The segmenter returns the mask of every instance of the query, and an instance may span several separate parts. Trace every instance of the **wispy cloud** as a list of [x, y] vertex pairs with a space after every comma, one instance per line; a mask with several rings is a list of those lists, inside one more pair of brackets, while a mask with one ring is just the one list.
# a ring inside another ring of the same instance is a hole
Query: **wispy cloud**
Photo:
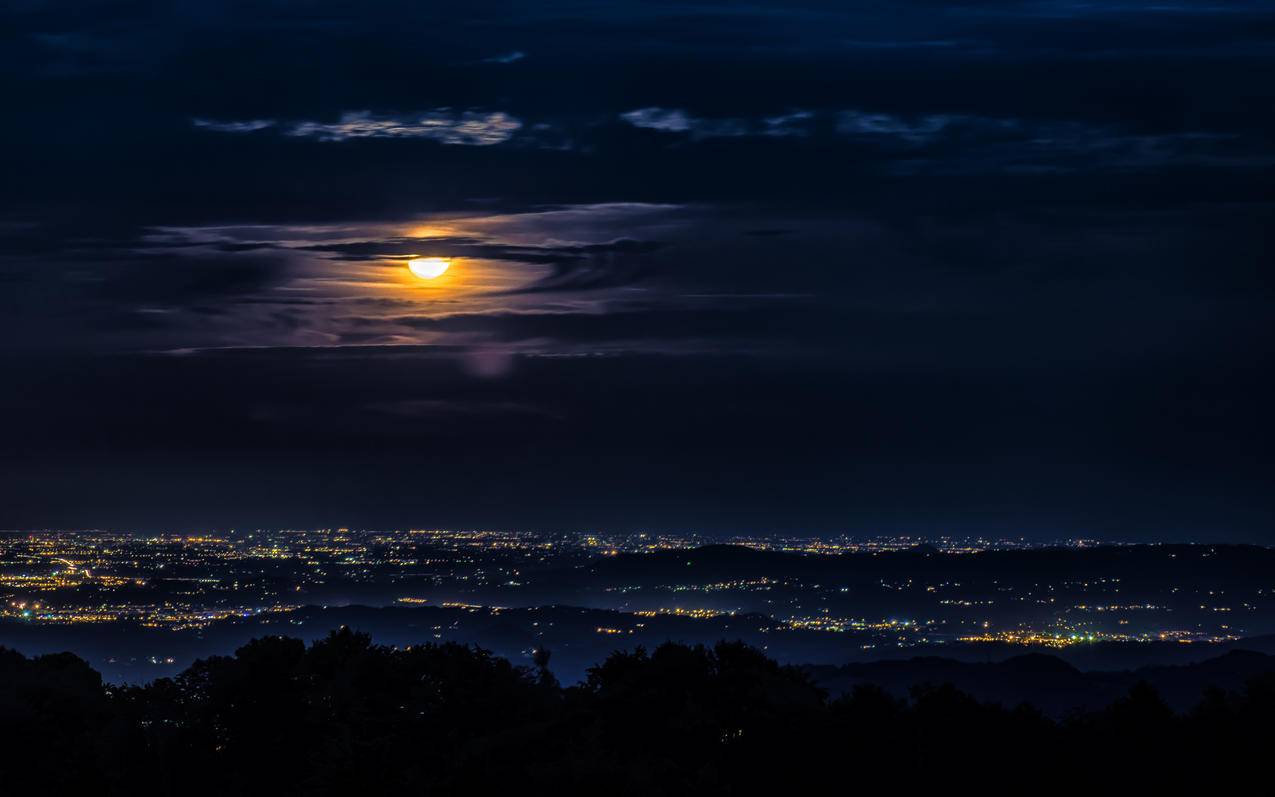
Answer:
[[658, 107], [648, 107], [619, 114], [621, 118], [636, 127], [659, 130], [669, 132], [686, 132], [691, 129], [695, 121], [684, 111], [676, 109], [666, 109]]
[[216, 132], [235, 133], [249, 133], [271, 128], [277, 123], [273, 120], [263, 119], [232, 121], [221, 121], [197, 117], [191, 121], [195, 127], [206, 129]]
[[412, 116], [376, 115], [368, 111], [346, 112], [337, 123], [301, 122], [291, 127], [286, 133], [291, 136], [315, 138], [322, 141], [343, 141], [362, 138], [419, 138], [435, 140], [445, 144], [484, 146], [498, 144], [508, 140], [523, 126], [519, 120], [503, 112], [453, 111], [449, 109], [438, 109]]
[[983, 128], [1007, 129], [1014, 126], [1013, 120], [991, 120], [951, 114], [927, 114], [914, 117], [905, 117], [893, 114], [853, 109], [833, 112], [798, 109], [772, 115], [745, 117], [700, 117], [685, 110], [654, 106], [621, 113], [621, 119], [636, 127], [674, 134], [684, 134], [696, 139], [748, 136], [787, 137], [808, 137], [820, 130], [833, 132], [842, 136], [893, 140], [910, 144], [923, 144], [932, 141], [958, 126], [967, 128], [976, 123]]
[[285, 127], [273, 120], [218, 120], [199, 118], [193, 120], [194, 126], [216, 132], [238, 134], [251, 133], [279, 125], [287, 136], [333, 142], [340, 142], [354, 139], [383, 138], [428, 139], [454, 145], [487, 146], [507, 142], [522, 126], [522, 122], [509, 114], [499, 111], [455, 111], [446, 107], [411, 115], [375, 114], [369, 111], [352, 111], [342, 114], [339, 121], [330, 123], [310, 120], [294, 122]]
[[809, 134], [809, 126], [816, 116], [813, 112], [801, 110], [769, 117], [764, 120], [763, 134], [771, 136], [803, 136]]
[[735, 118], [716, 118], [696, 117], [681, 109], [670, 109], [659, 107], [647, 107], [625, 112], [620, 114], [620, 118], [635, 127], [655, 130], [668, 133], [684, 133], [696, 138], [736, 137], [749, 135], [755, 132], [752, 125], [746, 120]]
[[940, 133], [952, 123], [952, 117], [945, 115], [926, 115], [910, 121], [891, 114], [866, 112], [857, 110], [841, 111], [837, 116], [835, 127], [838, 133], [853, 135], [882, 136], [901, 138], [908, 141], [919, 142], [928, 140]]
[[513, 51], [511, 52], [483, 59], [482, 63], [503, 64], [511, 64], [524, 59], [526, 57], [526, 53], [522, 51]]

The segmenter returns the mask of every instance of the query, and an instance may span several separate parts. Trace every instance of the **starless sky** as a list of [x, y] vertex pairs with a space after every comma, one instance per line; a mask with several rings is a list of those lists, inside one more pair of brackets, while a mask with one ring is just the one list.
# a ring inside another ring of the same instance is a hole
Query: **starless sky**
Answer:
[[[148, 2], [12, 0], [0, 10], [3, 175], [0, 191], [0, 527], [452, 526], [1091, 535], [1125, 539], [1275, 540], [1272, 236], [1275, 226], [1275, 9], [1269, 2], [853, 1], [515, 2]], [[411, 256], [453, 258], [437, 281], [414, 278], [404, 264]]]

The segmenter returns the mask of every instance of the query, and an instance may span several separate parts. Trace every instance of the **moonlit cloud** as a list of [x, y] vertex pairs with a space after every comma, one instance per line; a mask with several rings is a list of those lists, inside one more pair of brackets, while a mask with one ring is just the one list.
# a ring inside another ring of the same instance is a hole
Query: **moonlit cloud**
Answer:
[[[191, 294], [185, 282], [163, 293], [134, 283], [128, 289], [148, 301], [146, 313], [130, 309], [126, 341], [116, 332], [116, 344], [159, 349], [161, 340], [181, 340], [181, 345], [161, 349], [186, 353], [245, 348], [411, 346], [464, 355], [514, 350], [548, 356], [565, 353], [667, 350], [680, 345], [642, 325], [647, 312], [663, 313], [666, 304], [687, 302], [653, 279], [652, 262], [663, 253], [662, 239], [678, 236], [686, 210], [673, 204], [611, 203], [561, 206], [533, 212], [457, 215], [384, 222], [284, 225], [243, 225], [152, 228], [124, 246], [146, 260], [161, 258], [182, 264], [173, 274], [187, 274], [204, 292]], [[446, 257], [454, 261], [444, 280], [424, 282], [409, 275], [406, 260], [419, 256]], [[233, 283], [210, 285], [212, 266]], [[621, 323], [603, 319], [623, 308]], [[165, 311], [162, 320], [150, 307]]]
[[319, 140], [336, 142], [362, 138], [419, 138], [435, 140], [445, 144], [481, 146], [500, 144], [510, 139], [523, 125], [519, 120], [503, 112], [452, 111], [448, 109], [439, 109], [413, 116], [379, 116], [367, 111], [345, 112], [338, 123], [302, 122], [295, 125], [287, 132], [289, 136], [315, 138]]
[[[367, 111], [353, 111], [342, 114], [338, 122], [301, 121], [291, 124], [284, 132], [289, 136], [331, 142], [340, 142], [354, 139], [379, 138], [429, 139], [453, 145], [487, 146], [506, 142], [522, 127], [521, 121], [504, 112], [454, 111], [447, 109], [437, 109], [414, 115], [377, 115]], [[216, 132], [239, 134], [255, 132], [276, 126], [276, 121], [262, 119], [229, 121], [195, 118], [192, 123], [195, 127]]]

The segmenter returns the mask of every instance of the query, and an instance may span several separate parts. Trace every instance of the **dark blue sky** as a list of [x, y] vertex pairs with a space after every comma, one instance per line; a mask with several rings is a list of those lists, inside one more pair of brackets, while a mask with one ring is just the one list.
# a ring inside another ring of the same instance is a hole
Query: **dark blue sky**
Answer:
[[[436, 525], [1065, 535], [1275, 541], [1272, 235], [1275, 223], [1275, 9], [1267, 2], [498, 2], [18, 2], [0, 9], [0, 83], [6, 108], [0, 217], [0, 526]], [[430, 283], [411, 278], [404, 264], [413, 256], [452, 258], [448, 275]]]

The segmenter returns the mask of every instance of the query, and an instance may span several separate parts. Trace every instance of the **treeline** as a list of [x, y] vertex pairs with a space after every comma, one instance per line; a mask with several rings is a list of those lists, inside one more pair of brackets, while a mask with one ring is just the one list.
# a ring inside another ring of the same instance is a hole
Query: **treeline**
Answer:
[[396, 649], [375, 645], [367, 635], [341, 630], [310, 646], [289, 638], [257, 639], [230, 656], [200, 660], [180, 675], [140, 687], [107, 686], [85, 662], [68, 653], [31, 658], [0, 647], [0, 789], [7, 793], [156, 794], [481, 794], [596, 793], [637, 794], [842, 792], [884, 778], [898, 786], [972, 786], [994, 792], [1118, 781], [1147, 785], [1213, 782], [1247, 771], [1266, 774], [1275, 706], [1275, 676], [1258, 679], [1240, 693], [1211, 692], [1195, 710], [1179, 716], [1143, 684], [1102, 711], [1052, 721], [1030, 706], [1004, 707], [980, 703], [949, 686], [918, 686], [906, 702], [867, 686], [831, 701], [799, 669], [779, 665], [748, 645], [723, 642], [711, 648], [666, 644], [652, 651], [618, 652], [590, 671], [586, 683], [563, 689], [549, 673], [544, 653], [533, 668], [519, 667], [479, 649], [453, 644]]

